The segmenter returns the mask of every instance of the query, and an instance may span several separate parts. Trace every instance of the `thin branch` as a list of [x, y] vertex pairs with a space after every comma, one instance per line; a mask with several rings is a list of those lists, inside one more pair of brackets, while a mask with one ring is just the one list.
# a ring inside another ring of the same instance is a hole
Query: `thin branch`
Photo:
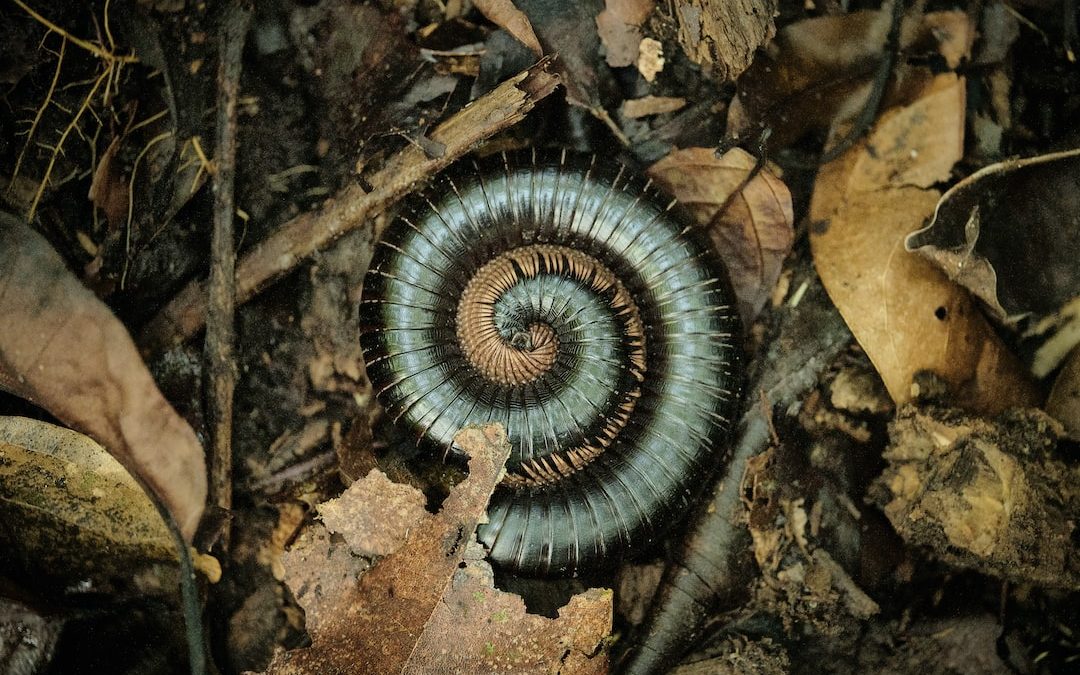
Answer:
[[[210, 273], [208, 287], [207, 329], [204, 347], [207, 380], [206, 401], [211, 442], [209, 464], [209, 502], [226, 511], [232, 510], [232, 464], [233, 396], [236, 378], [234, 351], [235, 334], [234, 323], [235, 306], [234, 191], [237, 137], [237, 104], [244, 43], [252, 13], [250, 4], [241, 0], [229, 4], [223, 16], [219, 52], [216, 153], [216, 169], [213, 175], [214, 202]], [[227, 528], [222, 539], [223, 548], [227, 548], [229, 540]]]
[[[559, 78], [549, 70], [552, 61], [546, 57], [530, 68], [509, 79], [438, 126], [429, 136], [430, 140], [444, 146], [444, 152], [438, 157], [430, 157], [419, 147], [409, 145], [390, 158], [381, 170], [370, 178], [368, 191], [356, 183], [344, 189], [319, 211], [304, 213], [285, 223], [240, 259], [236, 270], [236, 301], [243, 303], [290, 271], [317, 251], [326, 247], [342, 235], [361, 227], [369, 228], [374, 242], [382, 232], [375, 215], [487, 139], [521, 121], [537, 102], [553, 92]], [[158, 353], [193, 336], [203, 328], [206, 312], [205, 282], [193, 282], [180, 292], [145, 328], [139, 340], [144, 352]]]

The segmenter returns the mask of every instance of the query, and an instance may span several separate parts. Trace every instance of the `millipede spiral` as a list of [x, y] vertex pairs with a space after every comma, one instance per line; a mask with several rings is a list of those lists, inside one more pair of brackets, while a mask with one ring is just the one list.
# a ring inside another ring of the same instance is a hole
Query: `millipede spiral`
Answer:
[[739, 320], [724, 267], [708, 239], [681, 217], [673, 201], [628, 168], [594, 156], [533, 151], [460, 163], [407, 203], [381, 239], [364, 282], [360, 308], [361, 344], [372, 384], [389, 417], [435, 448], [450, 450], [454, 433], [467, 424], [495, 421], [505, 425], [512, 447], [506, 476], [494, 494], [479, 536], [499, 566], [527, 575], [571, 575], [662, 538], [684, 516], [721, 463], [740, 388]]

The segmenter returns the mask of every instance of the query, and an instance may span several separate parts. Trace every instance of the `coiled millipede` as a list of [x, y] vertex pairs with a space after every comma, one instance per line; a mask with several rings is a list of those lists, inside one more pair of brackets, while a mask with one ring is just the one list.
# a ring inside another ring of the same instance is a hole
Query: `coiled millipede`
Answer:
[[652, 184], [621, 165], [590, 156], [534, 151], [460, 163], [403, 206], [400, 216], [385, 230], [365, 278], [360, 309], [361, 344], [373, 386], [388, 415], [436, 448], [450, 449], [453, 435], [466, 424], [496, 421], [505, 425], [512, 447], [506, 476], [489, 502], [488, 521], [477, 532], [498, 566], [526, 575], [570, 575], [661, 539], [685, 515], [720, 464], [741, 386], [740, 325], [724, 267], [708, 239], [685, 221]]

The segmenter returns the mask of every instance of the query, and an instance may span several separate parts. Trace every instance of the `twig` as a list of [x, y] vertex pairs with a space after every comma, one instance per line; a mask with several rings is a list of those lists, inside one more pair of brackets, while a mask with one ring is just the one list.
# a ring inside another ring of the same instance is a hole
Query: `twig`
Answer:
[[[422, 149], [410, 144], [388, 160], [383, 168], [370, 178], [368, 192], [356, 183], [348, 186], [318, 212], [305, 213], [285, 223], [240, 259], [236, 269], [236, 301], [245, 302], [320, 249], [325, 248], [342, 235], [360, 227], [369, 228], [374, 242], [382, 231], [374, 217], [393, 202], [495, 134], [517, 124], [542, 99], [552, 92], [559, 78], [549, 70], [551, 58], [544, 58], [532, 67], [513, 77], [440, 124], [430, 135], [430, 140], [445, 145], [445, 151], [440, 157], [428, 157]], [[146, 327], [139, 338], [143, 352], [158, 353], [193, 336], [203, 327], [206, 307], [205, 283], [193, 282], [180, 292]]]
[[[216, 156], [216, 169], [213, 175], [214, 204], [211, 249], [211, 266], [208, 284], [207, 328], [204, 349], [207, 379], [206, 400], [211, 442], [209, 462], [209, 502], [226, 511], [232, 510], [232, 436], [233, 398], [236, 376], [234, 359], [235, 265], [234, 234], [234, 191], [237, 132], [237, 105], [244, 39], [251, 19], [252, 7], [244, 0], [235, 0], [223, 12], [219, 51]], [[222, 548], [228, 548], [229, 538], [227, 528], [222, 535]]]

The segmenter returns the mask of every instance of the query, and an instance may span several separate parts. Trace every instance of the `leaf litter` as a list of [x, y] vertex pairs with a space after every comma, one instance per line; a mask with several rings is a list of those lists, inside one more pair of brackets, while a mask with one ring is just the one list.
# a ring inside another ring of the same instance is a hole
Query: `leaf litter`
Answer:
[[[455, 444], [469, 455], [469, 476], [453, 489], [435, 516], [421, 510], [423, 496], [413, 488], [392, 483], [376, 471], [354, 483], [341, 496], [319, 507], [324, 525], [311, 527], [284, 557], [286, 580], [307, 612], [311, 646], [279, 654], [265, 671], [270, 674], [330, 672], [345, 673], [395, 672], [420, 673], [436, 668], [462, 672], [485, 672], [497, 669], [524, 672], [604, 673], [608, 667], [602, 641], [611, 630], [612, 592], [596, 589], [571, 599], [555, 620], [526, 614], [522, 598], [494, 589], [494, 576], [474, 535], [509, 453], [509, 444], [500, 425], [464, 429], [455, 438]], [[330, 533], [339, 532], [345, 543], [335, 543]], [[387, 552], [371, 565], [376, 550]]]
[[[1064, 629], [1076, 619], [1061, 594], [1076, 587], [1074, 474], [1068, 466], [1080, 426], [1080, 338], [1072, 248], [1076, 189], [1065, 137], [1077, 79], [1069, 71], [1071, 38], [1054, 2], [1002, 3], [924, 13], [928, 3], [839, 3], [598, 0], [569, 7], [542, 1], [468, 3], [324, 3], [301, 8], [270, 0], [250, 37], [240, 119], [243, 244], [277, 241], [271, 263], [242, 282], [240, 437], [251, 502], [207, 522], [233, 518], [234, 546], [211, 604], [228, 616], [226, 671], [262, 670], [275, 647], [279, 669], [328, 666], [411, 671], [608, 672], [608, 652], [640, 644], [634, 627], [649, 626], [649, 597], [673, 598], [661, 559], [632, 560], [611, 577], [536, 586], [560, 619], [528, 615], [520, 597], [500, 592], [470, 533], [487, 495], [437, 527], [422, 505], [457, 490], [452, 468], [409, 470], [423, 460], [399, 448], [365, 383], [352, 322], [365, 260], [386, 216], [377, 213], [443, 163], [438, 154], [546, 144], [579, 147], [651, 169], [725, 251], [759, 369], [840, 338], [829, 326], [846, 324], [857, 340], [829, 365], [815, 362], [784, 368], [781, 378], [821, 378], [797, 397], [749, 396], [765, 453], [743, 464], [751, 467], [724, 529], [744, 550], [719, 552], [749, 582], [718, 599], [725, 612], [702, 612], [703, 624], [677, 624], [694, 653], [677, 672], [809, 672], [817, 666], [866, 672], [1060, 672], [1080, 648]], [[177, 303], [182, 329], [154, 321], [147, 344], [175, 345], [201, 328], [200, 257], [174, 242], [204, 237], [202, 181], [182, 179], [214, 168], [205, 105], [213, 78], [214, 19], [190, 3], [161, 3], [121, 26], [115, 4], [108, 53], [124, 54], [126, 40], [159, 79], [118, 80], [104, 100], [122, 102], [130, 81], [150, 85], [124, 109], [90, 101], [105, 133], [66, 143], [52, 180], [39, 180], [50, 148], [39, 142], [3, 193], [9, 207], [40, 216], [33, 224], [134, 329], [189, 280]], [[170, 383], [175, 365], [199, 358], [178, 346], [152, 365], [162, 390], [199, 430], [199, 368]], [[59, 68], [49, 40], [42, 58], [4, 72], [17, 111], [41, 109], [42, 87]], [[467, 135], [440, 125], [476, 97], [471, 129], [514, 108], [526, 120]], [[775, 316], [804, 311], [813, 319], [795, 340], [769, 332]], [[388, 184], [380, 171], [404, 146], [421, 169]], [[482, 94], [530, 65], [541, 50], [551, 59], [505, 83], [498, 106]], [[468, 531], [450, 566], [442, 557], [454, 521]], [[41, 4], [57, 26], [77, 25], [78, 12]], [[399, 630], [362, 636], [348, 629], [401, 621]], [[68, 109], [86, 93], [85, 83], [55, 94]], [[32, 396], [44, 401], [47, 385], [19, 368]], [[33, 136], [51, 139], [51, 117], [71, 114], [57, 105]], [[434, 528], [448, 538], [423, 547], [413, 537]], [[304, 639], [298, 601], [305, 611], [311, 646], [285, 653]], [[842, 321], [805, 264], [811, 256]], [[657, 670], [674, 668], [681, 653], [662, 653]], [[140, 161], [131, 150], [165, 132]], [[312, 218], [328, 195], [327, 213], [359, 217]], [[395, 485], [373, 467], [425, 489]], [[561, 80], [565, 88], [524, 117]], [[200, 159], [174, 166], [196, 144]], [[137, 294], [122, 290], [128, 264]], [[82, 54], [68, 48], [62, 73]]]

